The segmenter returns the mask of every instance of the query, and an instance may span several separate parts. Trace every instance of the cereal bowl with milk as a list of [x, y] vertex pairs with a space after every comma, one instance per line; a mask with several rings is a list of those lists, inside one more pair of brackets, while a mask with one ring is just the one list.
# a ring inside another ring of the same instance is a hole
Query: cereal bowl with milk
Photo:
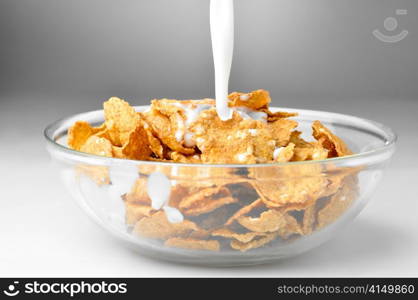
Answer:
[[[79, 114], [53, 123], [44, 130], [48, 148], [56, 170], [70, 193], [84, 211], [98, 224], [108, 232], [143, 255], [183, 263], [224, 266], [262, 264], [297, 255], [309, 250], [338, 235], [343, 227], [354, 219], [369, 201], [395, 149], [396, 135], [388, 128], [375, 122], [351, 116], [318, 111], [269, 108], [271, 115], [284, 110], [289, 114], [281, 117], [297, 122], [298, 139], [291, 136], [287, 145], [265, 145], [254, 132], [264, 132], [257, 115], [247, 109], [246, 113], [234, 112], [240, 122], [251, 124], [252, 128], [239, 127], [239, 131], [235, 130], [236, 124], [225, 130], [232, 130], [236, 135], [230, 143], [224, 131], [212, 142], [216, 150], [207, 149], [209, 141], [196, 141], [196, 125], [189, 133], [186, 129], [180, 134], [177, 127], [171, 129], [173, 137], [161, 139], [158, 134], [147, 136], [146, 132], [133, 131], [127, 136], [124, 126], [115, 126], [115, 121], [107, 122], [103, 110]], [[90, 128], [81, 126], [81, 131], [77, 134], [84, 144], [77, 150], [70, 147], [75, 141], [72, 129], [77, 121], [91, 124]], [[178, 141], [182, 135], [181, 147], [197, 149], [189, 154], [171, 150]], [[308, 140], [315, 120], [321, 120], [321, 127], [317, 128], [317, 139]], [[145, 151], [137, 150], [147, 140], [149, 159], [138, 159]], [[218, 164], [208, 155], [201, 159], [204, 152], [222, 156]], [[138, 113], [148, 113], [153, 110], [148, 106], [133, 108]], [[328, 128], [345, 144], [339, 144], [328, 135]], [[240, 145], [232, 146], [238, 139], [250, 143], [244, 149]], [[207, 131], [198, 137], [211, 134], [211, 125], [202, 121]], [[272, 135], [286, 136], [280, 128], [272, 131]], [[193, 113], [183, 106], [185, 113], [180, 115], [193, 118]], [[162, 144], [162, 148], [150, 144], [155, 138]], [[141, 123], [142, 128], [154, 129], [149, 123]], [[160, 150], [165, 159], [155, 157]], [[338, 152], [349, 150], [346, 154], [338, 157]], [[173, 116], [171, 124], [179, 122]], [[111, 131], [117, 127], [118, 135]], [[206, 110], [201, 110], [198, 115], [204, 114]]]

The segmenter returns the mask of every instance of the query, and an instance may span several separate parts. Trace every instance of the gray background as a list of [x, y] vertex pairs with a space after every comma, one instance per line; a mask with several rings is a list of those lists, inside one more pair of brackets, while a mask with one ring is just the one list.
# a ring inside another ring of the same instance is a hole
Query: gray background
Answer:
[[[0, 0], [0, 236], [0, 276], [54, 275], [141, 276], [380, 276], [418, 276], [418, 204], [416, 191], [418, 108], [418, 0], [236, 0], [236, 44], [230, 89], [244, 91], [261, 88], [270, 89], [274, 105], [348, 113], [380, 121], [393, 128], [400, 136], [398, 151], [373, 201], [354, 223], [340, 236], [321, 247], [302, 256], [274, 265], [251, 268], [221, 270], [179, 266], [157, 262], [140, 257], [117, 244], [88, 220], [71, 200], [48, 167], [48, 157], [44, 148], [42, 130], [50, 122], [77, 112], [99, 108], [104, 100], [113, 95], [125, 98], [133, 104], [144, 104], [154, 97], [192, 98], [213, 97], [214, 91], [209, 26], [209, 0]], [[409, 30], [408, 38], [396, 44], [386, 44], [376, 39], [371, 32], [378, 27], [384, 33], [383, 21], [399, 8], [408, 10], [408, 16], [398, 16], [399, 30]]]
[[[56, 96], [66, 94], [76, 97], [81, 94], [93, 96], [83, 100], [93, 105], [111, 95], [117, 95], [138, 103], [152, 97], [207, 97], [213, 95], [213, 76], [208, 14], [208, 0], [145, 0], [141, 1], [123, 0], [117, 1], [99, 0], [0, 0], [1, 61], [0, 83], [1, 93], [14, 92], [42, 93]], [[231, 90], [248, 90], [262, 88], [270, 90], [277, 104], [292, 104], [302, 98], [316, 99], [325, 97], [333, 99], [383, 97], [409, 99], [418, 99], [418, 61], [416, 55], [418, 48], [417, 33], [413, 30], [418, 28], [418, 4], [416, 0], [236, 0], [236, 46], [231, 81]], [[384, 44], [370, 34], [375, 28], [383, 28], [384, 17], [393, 16], [396, 8], [409, 8], [409, 15], [398, 17], [401, 29], [408, 29], [412, 34], [398, 45]]]

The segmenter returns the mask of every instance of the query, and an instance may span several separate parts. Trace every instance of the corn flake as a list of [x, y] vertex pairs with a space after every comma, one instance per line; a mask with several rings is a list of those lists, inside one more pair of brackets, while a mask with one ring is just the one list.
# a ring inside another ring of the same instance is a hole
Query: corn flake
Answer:
[[135, 225], [133, 232], [138, 235], [143, 237], [159, 239], [165, 240], [171, 237], [181, 237], [186, 236], [195, 230], [199, 230], [196, 224], [188, 220], [178, 223], [170, 223], [167, 219], [166, 215], [163, 211], [159, 211], [151, 216], [140, 219]]
[[237, 211], [229, 218], [225, 224], [227, 226], [231, 225], [235, 221], [241, 217], [248, 214], [253, 210], [262, 206], [263, 206], [263, 202], [261, 199], [257, 199], [250, 204], [246, 206], [243, 207]]
[[225, 205], [236, 203], [238, 200], [232, 197], [228, 189], [221, 187], [216, 187], [212, 188], [206, 188], [199, 191], [191, 195], [186, 197], [179, 203], [179, 207], [182, 212], [187, 215], [191, 216], [195, 216], [205, 214]]
[[188, 238], [183, 238], [175, 237], [167, 240], [164, 245], [170, 247], [182, 248], [186, 249], [197, 250], [220, 251], [220, 245], [218, 241], [216, 240], [204, 240]]
[[215, 230], [212, 232], [212, 236], [221, 237], [230, 239], [234, 239], [242, 243], [247, 243], [253, 240], [258, 237], [263, 237], [268, 235], [268, 233], [251, 232], [241, 233], [237, 233], [229, 229], [225, 228], [222, 228]]
[[103, 104], [104, 109], [105, 123], [113, 145], [117, 146], [121, 146], [128, 142], [130, 133], [136, 129], [140, 120], [140, 117], [133, 107], [130, 106], [128, 102], [116, 97], [112, 97], [107, 101]]
[[126, 213], [125, 218], [127, 226], [128, 225], [134, 225], [136, 222], [145, 217], [150, 217], [155, 211], [152, 207], [135, 203], [129, 202], [125, 202], [125, 207]]
[[242, 216], [237, 219], [237, 222], [242, 226], [254, 232], [276, 232], [282, 227], [286, 226], [288, 219], [287, 214], [281, 211], [273, 209], [271, 209], [264, 212], [258, 217]]
[[329, 157], [336, 157], [350, 155], [352, 154], [351, 150], [347, 146], [341, 139], [334, 134], [319, 121], [315, 121], [312, 126], [313, 132], [313, 136], [322, 144], [324, 148], [330, 150]]
[[141, 124], [137, 128], [130, 133], [127, 143], [122, 147], [122, 153], [125, 158], [137, 160], [146, 160], [150, 155], [152, 151], [149, 145], [148, 136], [145, 130]]
[[266, 245], [276, 239], [278, 235], [277, 233], [273, 232], [252, 240], [251, 241], [246, 243], [240, 242], [236, 240], [231, 241], [230, 246], [234, 249], [243, 252], [253, 249], [259, 248]]
[[268, 91], [260, 89], [249, 93], [243, 93], [233, 92], [228, 96], [229, 100], [229, 107], [246, 107], [254, 110], [258, 110], [263, 108], [267, 108], [271, 100], [270, 96]]
[[101, 156], [112, 157], [113, 152], [112, 151], [112, 144], [107, 139], [98, 137], [93, 135], [89, 137], [83, 146], [81, 146], [80, 151], [92, 154]]
[[151, 110], [148, 112], [142, 114], [147, 122], [150, 126], [152, 130], [154, 135], [160, 140], [169, 148], [174, 151], [182, 153], [186, 155], [191, 155], [195, 153], [195, 150], [192, 148], [187, 148], [183, 146], [182, 141], [179, 141], [176, 137], [177, 120], [171, 119], [165, 115], [156, 110]]
[[70, 148], [80, 151], [82, 147], [91, 136], [103, 130], [103, 127], [95, 128], [90, 126], [90, 124], [84, 121], [77, 121], [74, 125], [69, 128], [68, 131], [67, 143]]
[[320, 229], [334, 222], [349, 209], [356, 198], [357, 197], [357, 193], [354, 187], [349, 184], [343, 184], [341, 188], [337, 193], [332, 196], [330, 200], [323, 208], [318, 211], [317, 218], [317, 229]]

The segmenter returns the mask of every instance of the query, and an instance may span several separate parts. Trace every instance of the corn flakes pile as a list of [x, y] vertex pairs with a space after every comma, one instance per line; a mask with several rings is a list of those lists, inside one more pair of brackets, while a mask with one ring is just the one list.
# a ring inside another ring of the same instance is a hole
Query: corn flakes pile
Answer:
[[[217, 116], [214, 99], [192, 100], [152, 100], [150, 109], [139, 113], [124, 100], [114, 97], [104, 103], [105, 122], [96, 128], [83, 121], [76, 122], [68, 131], [68, 146], [74, 150], [102, 156], [128, 159], [208, 165], [195, 167], [179, 165], [175, 167], [167, 164], [144, 164], [138, 167], [138, 178], [133, 187], [122, 196], [126, 210], [126, 223], [136, 236], [162, 241], [168, 247], [213, 251], [230, 250], [246, 251], [308, 235], [336, 221], [352, 204], [357, 196], [357, 170], [334, 167], [330, 164], [294, 164], [263, 166], [233, 167], [209, 166], [215, 164], [255, 164], [281, 162], [319, 160], [344, 156], [352, 154], [344, 142], [318, 121], [313, 122], [312, 127], [314, 142], [304, 141], [297, 129], [298, 122], [292, 119], [297, 113], [273, 112], [269, 110], [270, 97], [268, 91], [259, 90], [248, 93], [233, 93], [229, 95], [229, 106], [233, 108], [233, 117], [225, 122]], [[164, 174], [171, 182], [168, 201], [164, 209], [156, 208], [153, 204], [148, 178], [156, 172]], [[91, 178], [99, 185], [111, 184], [106, 166], [79, 165], [77, 171]], [[169, 216], [169, 212], [175, 212], [176, 219]]]

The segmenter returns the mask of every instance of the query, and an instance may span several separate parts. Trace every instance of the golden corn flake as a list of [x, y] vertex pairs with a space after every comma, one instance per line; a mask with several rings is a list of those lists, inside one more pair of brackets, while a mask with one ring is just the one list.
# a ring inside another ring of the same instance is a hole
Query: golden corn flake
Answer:
[[268, 122], [273, 122], [277, 120], [282, 119], [299, 116], [298, 115], [298, 113], [292, 112], [293, 113], [287, 112], [278, 111], [276, 112], [272, 112], [267, 109], [265, 110], [261, 110], [264, 111], [267, 113], [267, 118]]
[[[150, 163], [146, 164], [140, 164], [138, 167], [138, 171], [140, 174], [148, 176], [155, 172], [159, 172], [164, 174], [168, 177], [170, 178], [172, 177], [172, 173], [174, 173], [173, 168], [172, 166], [163, 164], [157, 164]], [[152, 161], [165, 161], [167, 160], [153, 159], [154, 160], [149, 159]]]
[[197, 250], [219, 251], [220, 249], [220, 245], [218, 241], [216, 240], [204, 240], [188, 238], [181, 238], [175, 237], [167, 240], [164, 244], [166, 246], [186, 249]]
[[292, 161], [320, 160], [327, 159], [329, 151], [325, 148], [318, 142], [308, 142], [304, 140], [300, 137], [301, 132], [297, 131], [293, 131], [290, 137], [290, 143], [295, 144], [294, 153], [293, 158], [292, 156]]
[[129, 159], [140, 160], [146, 160], [150, 155], [152, 151], [149, 146], [148, 136], [144, 128], [140, 125], [134, 130], [130, 134], [127, 142], [122, 148], [122, 152], [125, 157]]
[[187, 156], [178, 152], [174, 151], [169, 153], [170, 159], [177, 162], [184, 163], [189, 163], [187, 164], [196, 163], [201, 163], [201, 159], [199, 154], [195, 154], [190, 156]]
[[[227, 184], [231, 182], [245, 182], [247, 179], [234, 173], [235, 169], [228, 167], [218, 167], [204, 166], [194, 167], [178, 165], [176, 166], [160, 164], [141, 164], [139, 167], [139, 174], [149, 175], [155, 172], [160, 172], [184, 186], [201, 188], [206, 187], [212, 187]], [[197, 157], [193, 158], [194, 157], [183, 156], [183, 159], [188, 161], [197, 159]], [[182, 154], [175, 152], [169, 152], [174, 157], [180, 157]]]
[[104, 109], [105, 123], [108, 130], [113, 145], [117, 146], [121, 146], [128, 142], [130, 134], [133, 131], [137, 128], [140, 118], [139, 114], [135, 110], [134, 108], [130, 106], [128, 102], [116, 97], [112, 97], [107, 101], [103, 105]]
[[280, 134], [261, 121], [243, 119], [238, 112], [234, 112], [232, 119], [225, 121], [221, 121], [217, 115], [216, 110], [212, 109], [203, 112], [199, 115], [202, 117], [191, 126], [190, 131], [194, 133], [197, 147], [202, 152], [201, 157], [203, 163], [215, 163], [238, 164], [261, 163], [273, 160], [273, 153], [276, 146], [276, 140]]
[[196, 224], [188, 220], [178, 223], [171, 223], [168, 221], [164, 211], [159, 211], [151, 216], [140, 219], [135, 225], [133, 232], [138, 235], [143, 237], [159, 239], [165, 240], [171, 237], [181, 237], [186, 236], [195, 230], [199, 230]]
[[191, 216], [197, 216], [199, 215], [208, 213], [217, 209], [220, 207], [238, 202], [238, 199], [231, 197], [221, 197], [223, 198], [211, 199], [207, 199], [205, 204], [201, 203], [198, 205], [189, 208], [184, 210], [184, 214]]
[[290, 136], [290, 142], [296, 145], [295, 146], [295, 147], [300, 148], [308, 148], [312, 146], [311, 143], [310, 143], [306, 141], [302, 138], [301, 137], [302, 132], [295, 130], [294, 132], [293, 130]]
[[285, 147], [276, 149], [279, 150], [276, 156], [274, 154], [273, 157], [276, 162], [289, 162], [292, 158], [294, 156], [295, 144], [291, 143], [290, 143]]
[[246, 243], [240, 242], [236, 240], [231, 241], [230, 246], [234, 249], [243, 252], [253, 249], [259, 248], [266, 245], [276, 239], [278, 235], [277, 233], [273, 232], [252, 240], [250, 242]]
[[236, 240], [243, 243], [247, 243], [253, 240], [258, 237], [263, 237], [268, 235], [268, 233], [252, 232], [241, 233], [237, 233], [229, 229], [225, 228], [222, 228], [215, 230], [212, 232], [212, 236], [227, 238]]
[[153, 134], [149, 127], [145, 129], [148, 137], [149, 146], [151, 150], [157, 158], [164, 158], [164, 154], [165, 150], [163, 145], [161, 141], [153, 135]]
[[345, 143], [338, 137], [334, 134], [319, 121], [315, 121], [312, 125], [313, 135], [324, 147], [330, 151], [329, 157], [338, 157], [342, 156], [351, 155], [352, 153]]
[[251, 168], [251, 176], [256, 179], [252, 183], [258, 193], [265, 204], [269, 207], [281, 207], [286, 206], [290, 209], [303, 209], [307, 207], [320, 196], [326, 188], [328, 183], [321, 171], [321, 166], [315, 165], [296, 165], [292, 166], [270, 167], [256, 168], [258, 167]]
[[243, 93], [233, 92], [228, 96], [229, 100], [229, 107], [245, 107], [249, 108], [253, 110], [258, 110], [263, 108], [267, 108], [270, 102], [271, 102], [271, 98], [268, 91], [260, 89], [249, 93]]
[[328, 156], [328, 150], [324, 148], [318, 144], [312, 143], [310, 147], [295, 147], [294, 150], [294, 154], [292, 158], [292, 161], [298, 161], [317, 160], [323, 160], [327, 158]]
[[239, 218], [250, 213], [251, 211], [264, 205], [262, 200], [261, 199], [257, 199], [250, 204], [246, 206], [243, 207], [237, 211], [229, 218], [225, 224], [226, 226], [230, 225]]
[[145, 204], [149, 206], [151, 205], [151, 200], [148, 195], [147, 190], [147, 179], [144, 177], [139, 177], [135, 182], [131, 190], [126, 196], [125, 198], [127, 202], [133, 202]]
[[190, 155], [195, 153], [195, 150], [192, 148], [187, 148], [183, 146], [182, 141], [177, 138], [176, 137], [177, 119], [171, 119], [158, 111], [154, 110], [150, 110], [150, 111], [142, 114], [147, 122], [150, 126], [155, 136], [165, 144], [169, 148], [174, 151], [182, 153], [186, 155]]
[[287, 213], [285, 216], [286, 222], [286, 224], [278, 229], [277, 233], [282, 239], [286, 239], [291, 236], [294, 235], [302, 235], [304, 234], [303, 229], [297, 221], [293, 216]]
[[282, 119], [278, 119], [278, 120], [268, 123], [268, 128], [272, 137], [272, 139], [276, 141], [276, 146], [279, 147], [285, 146], [289, 143], [292, 131], [292, 130], [298, 126], [297, 122], [293, 120]]
[[308, 235], [312, 233], [316, 222], [316, 203], [314, 203], [304, 210], [304, 212], [302, 224], [302, 230], [304, 235]]
[[211, 236], [211, 232], [210, 230], [206, 230], [202, 228], [197, 229], [199, 230], [193, 231], [188, 235], [188, 238], [194, 239], [198, 239], [200, 240], [209, 238]]
[[138, 221], [144, 217], [150, 217], [155, 210], [152, 207], [145, 205], [129, 202], [125, 202], [125, 209], [126, 213], [125, 218], [127, 226], [128, 225], [133, 225]]
[[114, 146], [112, 144], [112, 156], [115, 158], [125, 159], [126, 158], [125, 155], [122, 150], [123, 149], [122, 147]]
[[180, 167], [176, 176], [174, 177], [182, 184], [186, 186], [201, 188], [206, 187], [212, 187], [230, 184], [236, 184], [248, 182], [248, 178], [242, 176], [235, 173], [237, 171], [232, 168], [228, 167], [208, 167], [200, 166], [195, 168], [186, 167], [182, 168]]
[[210, 232], [216, 229], [220, 228], [224, 226], [226, 221], [227, 221], [237, 208], [239, 206], [236, 204], [232, 204], [230, 205], [225, 205], [218, 208], [206, 214], [203, 214], [193, 218], [193, 220], [197, 223], [199, 227], [204, 229]]
[[180, 101], [172, 99], [167, 99], [163, 98], [165, 99], [157, 99], [151, 100], [151, 104], [150, 109], [152, 111], [157, 111], [162, 114], [168, 117], [181, 111], [182, 111], [181, 102], [183, 101]]
[[256, 232], [274, 232], [279, 230], [279, 228], [284, 227], [287, 221], [286, 213], [275, 209], [271, 209], [264, 212], [258, 217], [242, 216], [237, 219], [238, 223], [249, 230]]
[[101, 130], [103, 129], [103, 127], [95, 128], [91, 127], [90, 124], [84, 121], [77, 121], [74, 125], [69, 128], [68, 131], [67, 143], [70, 148], [76, 150], [80, 151], [81, 148], [91, 136], [97, 133]]
[[177, 183], [178, 184], [173, 185], [171, 189], [170, 198], [168, 204], [171, 208], [172, 207], [178, 208], [180, 203], [185, 197], [189, 195], [191, 191], [186, 187], [182, 185]]
[[203, 189], [189, 196], [184, 198], [179, 204], [180, 210], [186, 215], [195, 216], [207, 213], [225, 205], [236, 203], [238, 200], [232, 197], [228, 189], [221, 187], [217, 187], [213, 188], [209, 188]]
[[80, 151], [100, 156], [112, 157], [112, 144], [107, 139], [98, 137], [93, 135], [88, 138], [84, 145], [81, 146]]
[[336, 193], [343, 185], [348, 184], [351, 179], [355, 181], [350, 183], [352, 188], [356, 190], [357, 181], [356, 183], [357, 178], [356, 175], [361, 169], [357, 167], [347, 167], [343, 168], [339, 167], [336, 167], [331, 164], [327, 164], [324, 168], [324, 174], [326, 174], [326, 178], [328, 183], [326, 189], [322, 194], [323, 197], [330, 196]]
[[181, 113], [184, 117], [184, 119], [187, 119], [187, 110], [195, 110], [201, 108], [209, 107], [215, 105], [215, 100], [213, 99], [188, 100], [183, 100], [163, 99], [155, 99], [151, 101], [151, 110], [156, 110], [163, 114], [167, 116], [177, 113]]
[[230, 196], [230, 194], [229, 190], [223, 187], [219, 186], [217, 187], [211, 188], [207, 188], [199, 190], [189, 197], [184, 198], [180, 203], [179, 207], [182, 209], [186, 209], [194, 206], [205, 200], [207, 198], [211, 198], [218, 194], [220, 194], [223, 196]]
[[[161, 172], [171, 179], [183, 186], [193, 188], [199, 188], [197, 189], [213, 187], [230, 183], [246, 182], [249, 179], [234, 174], [234, 170], [231, 168], [215, 168], [202, 166], [196, 167], [177, 165], [176, 166], [160, 164], [141, 164], [138, 168], [140, 174], [149, 175], [155, 172]], [[167, 160], [149, 159], [155, 161], [168, 162]]]
[[356, 190], [351, 185], [347, 184], [343, 184], [340, 190], [336, 194], [332, 196], [330, 200], [322, 209], [318, 211], [317, 218], [317, 229], [320, 229], [334, 222], [350, 208], [357, 196]]

